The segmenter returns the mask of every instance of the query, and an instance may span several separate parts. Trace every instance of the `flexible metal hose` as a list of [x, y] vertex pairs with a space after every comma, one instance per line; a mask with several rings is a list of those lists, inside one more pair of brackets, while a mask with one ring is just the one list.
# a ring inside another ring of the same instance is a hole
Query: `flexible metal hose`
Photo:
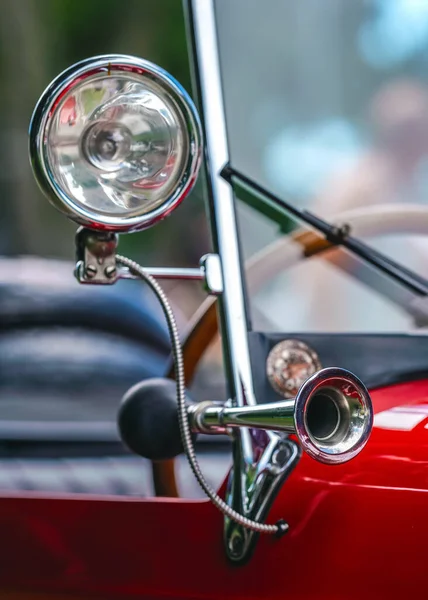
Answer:
[[173, 311], [164, 291], [157, 281], [150, 275], [136, 262], [118, 254], [116, 260], [118, 264], [128, 268], [132, 274], [139, 277], [147, 283], [156, 295], [162, 307], [167, 323], [171, 341], [176, 380], [178, 408], [178, 418], [184, 451], [192, 471], [201, 488], [213, 503], [223, 514], [243, 527], [259, 533], [277, 534], [284, 532], [280, 524], [273, 525], [263, 524], [247, 518], [234, 510], [224, 501], [206, 481], [201, 471], [193, 445], [191, 431], [188, 419], [186, 401], [184, 366], [181, 344], [178, 330]]

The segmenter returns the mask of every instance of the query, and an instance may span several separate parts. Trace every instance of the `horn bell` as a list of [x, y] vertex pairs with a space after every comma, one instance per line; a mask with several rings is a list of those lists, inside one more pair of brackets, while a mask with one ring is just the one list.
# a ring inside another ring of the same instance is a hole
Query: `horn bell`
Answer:
[[373, 412], [371, 398], [365, 386], [352, 372], [336, 367], [331, 367], [320, 370], [306, 380], [300, 388], [295, 398], [272, 403], [240, 406], [229, 406], [207, 401], [188, 407], [192, 429], [196, 432], [211, 433], [225, 433], [230, 429], [242, 427], [296, 434], [304, 451], [313, 458], [325, 464], [339, 464], [351, 460], [363, 449], [369, 438], [373, 424]]
[[370, 396], [364, 384], [353, 373], [341, 368], [332, 367], [320, 370], [309, 378], [300, 388], [295, 398], [294, 415], [294, 428], [304, 451], [317, 460], [326, 464], [338, 464], [346, 462], [355, 457], [363, 448], [367, 442], [373, 426], [373, 410]]

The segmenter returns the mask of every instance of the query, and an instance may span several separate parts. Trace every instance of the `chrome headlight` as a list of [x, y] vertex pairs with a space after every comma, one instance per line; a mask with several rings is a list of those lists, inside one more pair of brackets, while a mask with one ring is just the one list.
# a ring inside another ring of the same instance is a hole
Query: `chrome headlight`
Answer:
[[33, 170], [40, 187], [54, 205], [73, 220], [87, 227], [120, 232], [142, 230], [167, 216], [185, 197], [194, 185], [201, 160], [202, 139], [200, 121], [193, 102], [178, 82], [162, 69], [145, 60], [121, 55], [106, 55], [85, 60], [72, 66], [57, 77], [43, 93], [34, 111], [30, 126], [30, 157]]

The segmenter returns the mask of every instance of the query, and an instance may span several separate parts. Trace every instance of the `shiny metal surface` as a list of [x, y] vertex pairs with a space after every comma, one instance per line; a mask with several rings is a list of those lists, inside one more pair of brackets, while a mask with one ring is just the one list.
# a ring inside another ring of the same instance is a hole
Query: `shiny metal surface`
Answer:
[[[373, 410], [371, 398], [365, 386], [357, 376], [347, 370], [334, 367], [330, 367], [317, 372], [302, 386], [296, 397], [296, 404], [294, 417], [296, 433], [305, 452], [318, 461], [328, 464], [337, 464], [345, 462], [355, 457], [367, 443], [373, 426]], [[311, 410], [318, 412], [319, 408], [312, 403], [324, 397], [328, 397], [332, 403], [338, 415], [337, 426], [333, 429], [322, 432], [311, 427]]]
[[295, 399], [254, 406], [234, 407], [204, 403], [195, 406], [188, 412], [194, 429], [206, 432], [211, 428], [213, 432], [225, 432], [228, 428], [249, 427], [288, 433], [296, 433], [304, 450], [315, 459], [326, 464], [339, 464], [354, 458], [366, 445], [373, 426], [373, 411], [370, 396], [364, 385], [355, 375], [344, 369], [334, 367], [321, 370], [306, 381], [301, 387]]
[[208, 292], [213, 295], [218, 295], [222, 294], [224, 290], [222, 268], [220, 258], [217, 254], [207, 254], [201, 258], [200, 265], [204, 275], [205, 283], [205, 287]]
[[[184, 199], [194, 185], [201, 161], [202, 149], [202, 136], [198, 114], [190, 97], [181, 85], [163, 69], [143, 59], [121, 55], [105, 55], [84, 60], [72, 66], [62, 73], [50, 84], [41, 97], [34, 111], [30, 125], [29, 142], [30, 160], [37, 182], [52, 204], [74, 221], [93, 229], [107, 229], [118, 232], [135, 231], [149, 227], [165, 217]], [[158, 206], [148, 212], [141, 209], [140, 214], [116, 215], [100, 213], [76, 200], [64, 191], [55, 179], [49, 165], [49, 150], [46, 134], [55, 109], [64, 93], [82, 80], [102, 74], [109, 74], [113, 72], [133, 76], [143, 77], [168, 95], [179, 109], [183, 124], [183, 129], [188, 139], [188, 158], [174, 191]]]
[[232, 427], [247, 427], [291, 433], [295, 433], [294, 420], [295, 400], [285, 400], [276, 403], [262, 404], [254, 406], [234, 407], [228, 407], [220, 404], [206, 403], [202, 403], [192, 407], [189, 413], [192, 419], [195, 431], [203, 431], [207, 433], [221, 431], [223, 432]]
[[[221, 266], [220, 260], [218, 254], [207, 254], [201, 258], [200, 264], [200, 268], [160, 267], [144, 267], [144, 271], [148, 274], [157, 279], [172, 279], [194, 281], [203, 281], [206, 289], [211, 295], [218, 295], [222, 293], [223, 289], [223, 284]], [[129, 269], [122, 267], [118, 275], [122, 279], [138, 279]]]
[[[157, 279], [176, 279], [194, 281], [199, 281], [204, 280], [205, 276], [204, 271], [200, 268], [190, 268], [168, 267], [144, 267], [144, 271], [148, 274]], [[126, 268], [121, 268], [119, 275], [121, 279], [140, 279], [134, 275]]]
[[[193, 51], [194, 75], [199, 98], [205, 137], [208, 171], [208, 186], [209, 206], [215, 249], [219, 255], [222, 268], [223, 292], [219, 298], [219, 310], [229, 397], [233, 405], [239, 407], [256, 405], [248, 341], [248, 324], [244, 290], [245, 284], [243, 279], [233, 192], [231, 188], [219, 175], [229, 158], [217, 42], [214, 4], [213, 0], [187, 0], [187, 23]], [[283, 442], [275, 432], [263, 432], [259, 435], [246, 428], [235, 430], [233, 448], [233, 469], [229, 477], [226, 495], [227, 503], [237, 512], [252, 520], [264, 520], [266, 512], [260, 512], [256, 499], [264, 496], [270, 500], [265, 506], [269, 506], [278, 489], [278, 479], [272, 480], [270, 469], [272, 457]], [[257, 539], [253, 532], [226, 518], [224, 531], [226, 552], [230, 560], [237, 563], [245, 561], [250, 555]], [[276, 525], [261, 525], [259, 530], [272, 533], [278, 532], [281, 528]], [[290, 465], [284, 468], [282, 481], [297, 458], [296, 452], [290, 460]]]
[[293, 398], [297, 393], [302, 384], [312, 375], [317, 371], [321, 369], [321, 364], [317, 353], [305, 343], [298, 340], [291, 339], [284, 340], [274, 346], [268, 356], [266, 363], [266, 372], [270, 383], [274, 390], [286, 398]]
[[[205, 131], [206, 149], [209, 163], [210, 211], [213, 218], [213, 236], [221, 261], [225, 291], [219, 300], [227, 368], [229, 375], [229, 392], [233, 402], [238, 405], [255, 404], [256, 400], [253, 387], [251, 367], [247, 339], [247, 317], [244, 296], [244, 283], [241, 273], [241, 264], [233, 192], [231, 188], [220, 176], [220, 171], [228, 160], [228, 152], [222, 92], [219, 67], [215, 26], [214, 7], [211, 0], [191, 0], [190, 4], [196, 44], [203, 124]], [[251, 444], [248, 439], [244, 444], [246, 456], [251, 460], [252, 456]]]
[[91, 230], [81, 227], [76, 234], [76, 253], [77, 257], [75, 271], [75, 275], [80, 284], [91, 284], [110, 285], [117, 281], [118, 275], [116, 264], [116, 251], [118, 243], [118, 236], [112, 232], [104, 231], [105, 232]]
[[[221, 403], [215, 403], [211, 401], [202, 401], [188, 406], [187, 410], [189, 422], [192, 430], [196, 433], [212, 434], [227, 434], [227, 427], [222, 425], [218, 416], [218, 411], [221, 411], [225, 406]], [[212, 417], [208, 416], [212, 414]]]

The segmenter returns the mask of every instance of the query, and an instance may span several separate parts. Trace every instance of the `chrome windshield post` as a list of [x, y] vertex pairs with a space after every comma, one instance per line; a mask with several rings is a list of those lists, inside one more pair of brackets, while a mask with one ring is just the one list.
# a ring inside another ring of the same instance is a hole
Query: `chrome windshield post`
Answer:
[[[226, 126], [217, 41], [214, 0], [186, 0], [188, 33], [191, 41], [193, 74], [205, 133], [205, 146], [207, 170], [207, 188], [209, 212], [215, 249], [221, 260], [223, 280], [223, 292], [219, 297], [219, 312], [229, 396], [233, 406], [256, 405], [257, 401], [254, 390], [253, 377], [248, 340], [249, 323], [245, 295], [245, 289], [239, 243], [233, 191], [220, 175], [223, 168], [229, 161]], [[257, 432], [246, 428], [234, 431], [233, 468], [229, 478], [227, 493], [227, 501], [235, 510], [252, 519], [263, 522], [277, 491], [299, 456], [298, 446], [272, 432]], [[225, 524], [225, 544], [228, 557], [234, 562], [242, 562], [249, 559], [258, 535], [226, 519]]]

